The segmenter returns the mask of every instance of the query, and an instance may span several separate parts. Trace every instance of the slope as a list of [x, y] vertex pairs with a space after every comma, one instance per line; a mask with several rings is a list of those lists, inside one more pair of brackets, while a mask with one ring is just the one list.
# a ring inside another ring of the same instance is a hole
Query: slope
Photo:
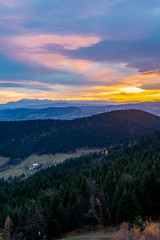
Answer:
[[145, 135], [139, 140], [132, 143], [110, 148], [106, 159], [103, 152], [91, 154], [87, 156], [83, 156], [79, 158], [67, 160], [61, 164], [52, 167], [42, 171], [25, 181], [8, 183], [0, 179], [0, 194], [1, 198], [0, 207], [0, 225], [3, 226], [6, 218], [9, 214], [14, 224], [14, 232], [21, 232], [21, 235], [27, 236], [27, 240], [32, 239], [38, 239], [38, 232], [40, 231], [50, 239], [58, 237], [67, 232], [88, 224], [94, 225], [99, 223], [105, 225], [118, 224], [126, 220], [131, 223], [135, 222], [141, 224], [140, 218], [145, 219], [160, 220], [160, 206], [159, 208], [160, 194], [160, 130], [153, 133]]
[[51, 108], [37, 109], [22, 108], [14, 109], [10, 109], [0, 110], [0, 121], [26, 120], [37, 119], [48, 119], [64, 117], [65, 115], [66, 119], [68, 115], [71, 114], [73, 115], [82, 110], [78, 107], [49, 107]]
[[58, 120], [36, 120], [12, 122], [0, 122], [0, 155], [11, 158], [13, 164], [34, 153], [38, 154], [63, 153], [73, 152], [78, 148], [100, 148], [123, 143], [130, 140], [135, 139], [144, 134], [160, 128], [160, 118], [145, 112], [136, 110], [124, 110], [120, 111], [116, 111], [97, 115], [90, 117], [67, 121], [67, 120], [62, 121]]

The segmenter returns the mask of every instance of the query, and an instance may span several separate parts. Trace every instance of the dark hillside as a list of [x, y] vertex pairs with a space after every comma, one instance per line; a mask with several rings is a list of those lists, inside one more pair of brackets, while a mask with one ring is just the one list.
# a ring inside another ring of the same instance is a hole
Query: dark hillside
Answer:
[[[60, 236], [66, 232], [80, 227], [84, 225], [99, 224], [109, 225], [118, 224], [124, 221], [129, 221], [131, 226], [134, 223], [141, 223], [140, 219], [144, 220], [149, 219], [156, 221], [160, 221], [160, 205], [159, 207], [160, 196], [160, 131], [155, 132], [144, 136], [139, 140], [134, 142], [134, 144], [127, 144], [110, 148], [107, 157], [104, 156], [104, 152], [96, 153], [74, 159], [67, 160], [61, 164], [51, 167], [36, 174], [25, 181], [14, 182], [15, 179], [9, 178], [10, 183], [0, 180], [0, 194], [1, 198], [0, 205], [0, 225], [3, 230], [5, 221], [9, 214], [13, 222], [14, 226], [13, 230], [15, 233], [20, 232], [27, 240], [34, 239], [32, 240], [43, 239], [43, 235], [38, 239], [38, 232], [41, 231], [50, 240]], [[17, 238], [18, 240], [23, 238]]]
[[150, 132], [160, 128], [160, 118], [145, 112], [137, 110], [121, 110], [97, 115], [90, 117], [73, 120], [36, 120], [12, 122], [0, 122], [0, 155], [6, 156], [12, 158], [12, 164], [33, 153], [41, 154], [46, 153], [70, 152], [82, 147], [97, 148], [106, 147], [117, 144], [121, 144], [127, 141], [135, 139], [148, 132]]

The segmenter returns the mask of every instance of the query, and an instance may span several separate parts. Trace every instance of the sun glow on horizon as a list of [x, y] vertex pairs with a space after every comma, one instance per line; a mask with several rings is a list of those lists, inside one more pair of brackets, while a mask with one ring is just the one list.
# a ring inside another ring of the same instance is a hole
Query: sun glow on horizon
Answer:
[[121, 92], [130, 93], [139, 93], [144, 92], [144, 90], [140, 88], [136, 87], [125, 87], [120, 89]]

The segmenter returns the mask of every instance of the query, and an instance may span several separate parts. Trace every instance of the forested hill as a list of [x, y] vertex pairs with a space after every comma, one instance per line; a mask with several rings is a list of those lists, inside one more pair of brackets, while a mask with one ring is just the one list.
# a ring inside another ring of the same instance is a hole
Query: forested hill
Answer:
[[97, 115], [90, 117], [73, 120], [33, 120], [29, 121], [7, 122], [0, 122], [0, 155], [6, 156], [11, 158], [13, 163], [20, 160], [25, 157], [33, 153], [41, 154], [46, 153], [70, 152], [78, 148], [87, 147], [95, 147], [100, 148], [123, 143], [129, 140], [135, 139], [144, 134], [160, 128], [160, 118], [145, 112], [137, 110], [121, 110]]
[[74, 107], [70, 106], [71, 107], [53, 107], [41, 109], [31, 109], [27, 108], [9, 109], [0, 110], [0, 121], [5, 121], [24, 120], [43, 119], [49, 119], [47, 118], [54, 119], [58, 119], [66, 117], [71, 115], [74, 119], [74, 115], [79, 114], [81, 110], [82, 109], [78, 107]]
[[[44, 234], [50, 240], [72, 230], [84, 225], [93, 224], [103, 224], [105, 225], [118, 224], [124, 221], [141, 224], [140, 218], [145, 219], [160, 220], [160, 206], [159, 208], [160, 197], [160, 131], [157, 131], [152, 134], [148, 134], [133, 144], [127, 144], [110, 148], [106, 158], [103, 152], [92, 154], [75, 159], [66, 160], [65, 162], [42, 171], [25, 181], [9, 183], [0, 180], [0, 194], [1, 198], [0, 205], [0, 225], [1, 229], [5, 228], [4, 234], [8, 230], [7, 226], [12, 226], [11, 235], [14, 239], [18, 240], [25, 239], [42, 240]], [[41, 236], [37, 236], [39, 231], [41, 231]]]

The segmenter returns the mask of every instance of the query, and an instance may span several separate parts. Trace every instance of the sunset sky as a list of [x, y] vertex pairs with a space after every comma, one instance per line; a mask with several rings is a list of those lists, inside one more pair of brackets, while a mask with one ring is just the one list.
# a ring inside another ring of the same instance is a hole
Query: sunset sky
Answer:
[[155, 101], [160, 100], [160, 1], [156, 0], [65, 0], [0, 0], [0, 103], [4, 103], [10, 101], [14, 101], [25, 98], [81, 100], [105, 100], [113, 102], [144, 101]]

